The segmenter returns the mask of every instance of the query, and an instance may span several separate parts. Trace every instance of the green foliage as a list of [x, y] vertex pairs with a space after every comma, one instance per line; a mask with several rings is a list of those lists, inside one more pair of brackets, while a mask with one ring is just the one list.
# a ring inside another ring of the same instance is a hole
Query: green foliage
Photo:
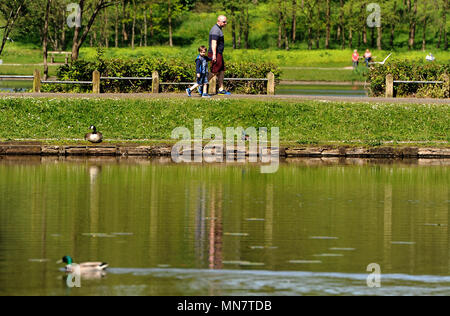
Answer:
[[[443, 81], [443, 74], [450, 74], [450, 64], [427, 63], [420, 60], [413, 61], [407, 60], [389, 62], [384, 65], [378, 65], [371, 69], [369, 76], [371, 84], [371, 92], [372, 96], [384, 96], [386, 87], [386, 74], [393, 74], [394, 80], [411, 81]], [[409, 96], [442, 98], [449, 97], [442, 84], [411, 84], [395, 83], [394, 88], [397, 97], [407, 97]]]
[[[152, 77], [152, 71], [158, 71], [161, 82], [194, 82], [195, 76], [195, 65], [193, 56], [191, 62], [186, 59], [146, 57], [142, 57], [135, 59], [112, 58], [108, 59], [99, 56], [96, 62], [92, 61], [78, 60], [69, 65], [63, 65], [58, 70], [58, 80], [92, 81], [92, 74], [95, 69], [99, 70], [102, 77]], [[225, 72], [225, 78], [265, 78], [269, 72], [273, 72], [276, 79], [279, 79], [281, 72], [278, 67], [271, 63], [231, 62], [226, 64], [227, 69]], [[102, 92], [147, 92], [151, 91], [152, 80], [102, 80], [101, 85]], [[251, 94], [266, 93], [266, 83], [259, 81], [226, 81], [227, 88], [235, 93], [242, 93]], [[42, 88], [46, 91], [63, 92], [73, 92], [74, 86], [54, 85], [47, 85]], [[161, 92], [179, 91], [183, 91], [187, 86], [181, 85], [161, 85]], [[90, 87], [82, 87], [76, 86], [77, 91], [88, 91]]]

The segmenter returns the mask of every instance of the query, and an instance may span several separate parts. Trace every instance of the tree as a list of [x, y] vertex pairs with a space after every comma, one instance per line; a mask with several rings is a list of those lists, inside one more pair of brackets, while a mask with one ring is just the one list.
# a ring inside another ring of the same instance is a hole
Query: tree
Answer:
[[447, 27], [447, 22], [446, 17], [449, 9], [448, 0], [443, 0], [442, 9], [442, 25], [444, 36], [444, 50], [448, 51], [448, 44]]
[[[414, 0], [407, 0], [407, 10], [409, 18], [409, 36], [408, 45], [410, 51], [414, 48], [416, 29], [416, 25], [417, 21], [416, 19], [417, 13], [417, 8], [418, 0]], [[412, 1], [415, 3], [413, 4], [412, 5]]]
[[330, 42], [331, 26], [331, 11], [330, 0], [326, 0], [326, 34], [325, 45], [325, 49], [328, 49], [329, 47]]
[[4, 26], [0, 26], [0, 30], [3, 30], [3, 34], [0, 49], [0, 55], [2, 54], [3, 50], [8, 39], [10, 34], [19, 18], [23, 15], [26, 10], [27, 0], [11, 0], [6, 3], [0, 3], [0, 13], [3, 17], [6, 22]]
[[[73, 37], [72, 52], [72, 60], [77, 60], [79, 56], [79, 51], [85, 40], [97, 16], [101, 10], [118, 3], [114, 0], [92, 0], [92, 2], [86, 2], [87, 0], [80, 0], [79, 7], [80, 5], [80, 17], [81, 25], [75, 25], [75, 29]], [[88, 12], [89, 5], [92, 5], [93, 9], [87, 24], [83, 28], [83, 16]]]
[[48, 54], [47, 48], [48, 32], [50, 9], [50, 8], [52, 0], [47, 0], [45, 14], [43, 36], [43, 48], [44, 68], [44, 80], [48, 80], [48, 66], [47, 62]]

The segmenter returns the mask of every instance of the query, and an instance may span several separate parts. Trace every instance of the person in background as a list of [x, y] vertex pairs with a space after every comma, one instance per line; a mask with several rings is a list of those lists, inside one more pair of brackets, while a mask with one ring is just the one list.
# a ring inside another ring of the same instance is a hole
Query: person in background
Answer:
[[430, 52], [429, 55], [426, 56], [426, 60], [430, 62], [433, 62], [435, 59], [434, 55]]
[[223, 56], [224, 46], [224, 35], [222, 29], [224, 27], [227, 25], [227, 20], [226, 16], [220, 15], [218, 18], [217, 22], [212, 28], [209, 34], [209, 47], [208, 56], [212, 61], [211, 69], [211, 73], [209, 77], [209, 81], [212, 77], [217, 76], [219, 85], [219, 95], [229, 95], [231, 94], [224, 89], [224, 76], [225, 66]]
[[352, 55], [352, 58], [353, 70], [356, 70], [357, 66], [358, 68], [359, 60], [359, 55], [356, 49], [355, 49]]
[[366, 51], [364, 55], [366, 66], [369, 67], [369, 64], [372, 60], [372, 54], [369, 49], [366, 49]]
[[205, 46], [200, 46], [198, 49], [199, 54], [196, 59], [196, 76], [197, 82], [191, 87], [186, 89], [186, 92], [189, 97], [191, 97], [192, 90], [198, 87], [203, 87], [199, 89], [201, 89], [202, 93], [202, 97], [210, 97], [207, 92], [208, 76], [208, 61], [211, 61], [206, 55], [207, 50]]

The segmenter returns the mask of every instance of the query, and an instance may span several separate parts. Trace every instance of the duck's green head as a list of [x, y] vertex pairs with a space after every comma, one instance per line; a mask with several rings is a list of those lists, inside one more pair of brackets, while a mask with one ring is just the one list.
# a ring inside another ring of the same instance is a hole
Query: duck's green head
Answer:
[[73, 263], [73, 259], [69, 256], [64, 256], [62, 259], [63, 262], [69, 265]]

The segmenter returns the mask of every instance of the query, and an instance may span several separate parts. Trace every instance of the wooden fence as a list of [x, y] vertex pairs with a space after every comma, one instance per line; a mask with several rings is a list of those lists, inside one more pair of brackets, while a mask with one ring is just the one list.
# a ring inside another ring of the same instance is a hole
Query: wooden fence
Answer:
[[[40, 93], [41, 88], [41, 84], [79, 84], [92, 85], [92, 89], [93, 93], [100, 94], [101, 92], [100, 86], [101, 80], [152, 80], [152, 93], [160, 93], [160, 85], [184, 85], [188, 86], [194, 84], [194, 82], [160, 82], [159, 72], [155, 71], [152, 73], [152, 77], [101, 77], [99, 71], [95, 70], [92, 76], [92, 81], [48, 81], [41, 80], [40, 70], [35, 70], [33, 76], [21, 76], [33, 80], [33, 92]], [[275, 75], [272, 72], [268, 73], [266, 78], [224, 78], [225, 81], [267, 81], [267, 95], [275, 95]], [[216, 94], [217, 90], [217, 77], [215, 76], [209, 81], [209, 94]], [[1, 75], [0, 78], [4, 78]]]
[[445, 80], [441, 81], [410, 81], [398, 80], [394, 80], [392, 74], [388, 74], [386, 77], [386, 96], [387, 98], [391, 98], [395, 97], [394, 90], [394, 84], [396, 83], [417, 84], [443, 84], [444, 88], [447, 92], [447, 94], [450, 94], [450, 80], [448, 74], [444, 74], [443, 79]]

